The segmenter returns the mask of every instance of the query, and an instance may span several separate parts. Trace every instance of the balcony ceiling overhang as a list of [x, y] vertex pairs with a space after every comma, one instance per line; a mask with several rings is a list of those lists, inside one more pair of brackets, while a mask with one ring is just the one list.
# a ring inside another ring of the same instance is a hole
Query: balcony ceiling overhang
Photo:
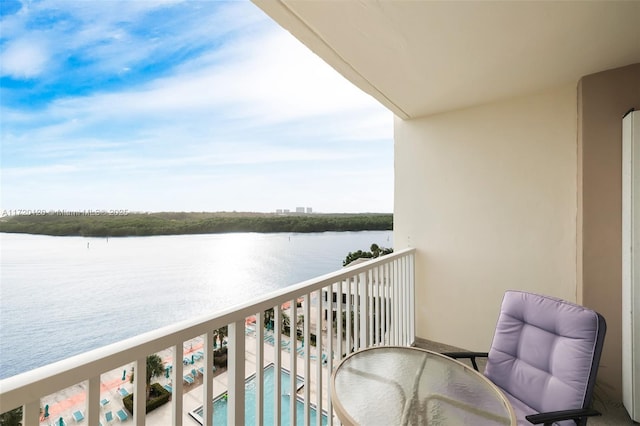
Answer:
[[640, 1], [543, 2], [539, 1], [368, 1], [252, 0], [255, 4], [354, 84], [374, 97], [401, 118], [419, 117], [523, 95], [567, 84], [576, 83], [582, 76], [634, 63], [640, 62]]

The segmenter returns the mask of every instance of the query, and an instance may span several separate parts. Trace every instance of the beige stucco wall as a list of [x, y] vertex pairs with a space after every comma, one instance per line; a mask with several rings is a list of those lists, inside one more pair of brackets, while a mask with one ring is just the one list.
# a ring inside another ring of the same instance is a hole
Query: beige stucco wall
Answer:
[[579, 148], [578, 165], [579, 176], [578, 183], [578, 225], [579, 229], [578, 260], [578, 300], [601, 313], [606, 319], [608, 327], [599, 373], [600, 388], [613, 400], [621, 400], [621, 308], [622, 304], [621, 283], [621, 199], [622, 117], [630, 108], [640, 109], [640, 63], [583, 77], [578, 86], [578, 144]]
[[576, 84], [540, 94], [424, 118], [395, 122], [395, 215], [394, 248], [417, 247], [416, 270], [416, 296], [417, 336], [475, 350], [488, 350], [502, 297], [505, 289], [520, 289], [554, 295], [576, 301], [577, 117]]

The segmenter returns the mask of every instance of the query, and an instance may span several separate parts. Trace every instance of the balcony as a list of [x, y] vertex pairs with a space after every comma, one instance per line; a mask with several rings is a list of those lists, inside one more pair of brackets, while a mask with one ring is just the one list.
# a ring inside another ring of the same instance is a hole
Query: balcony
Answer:
[[[401, 251], [303, 282], [234, 308], [205, 317], [179, 323], [2, 380], [0, 384], [0, 414], [22, 406], [24, 425], [60, 424], [60, 418], [67, 424], [82, 422], [90, 425], [107, 424], [119, 417], [139, 425], [213, 424], [218, 409], [229, 424], [287, 422], [295, 417], [302, 424], [336, 424], [329, 395], [329, 381], [332, 367], [348, 354], [362, 348], [379, 345], [412, 345], [415, 339], [414, 248]], [[151, 379], [173, 394], [170, 402], [144, 415], [146, 388], [147, 355], [159, 354], [167, 374]], [[124, 408], [124, 395], [133, 393], [133, 414]], [[226, 347], [227, 366], [223, 367], [216, 346]]]

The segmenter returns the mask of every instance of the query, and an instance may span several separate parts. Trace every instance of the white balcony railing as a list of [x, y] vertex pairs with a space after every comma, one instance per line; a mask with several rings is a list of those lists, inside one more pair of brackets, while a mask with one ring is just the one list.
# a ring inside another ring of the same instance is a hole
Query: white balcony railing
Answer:
[[[44, 420], [43, 402], [47, 397], [72, 387], [81, 393], [79, 410], [88, 425], [105, 424], [104, 414], [105, 386], [102, 375], [132, 365], [135, 372], [132, 384], [126, 383], [134, 395], [133, 425], [144, 425], [151, 413], [144, 416], [146, 385], [146, 357], [153, 353], [169, 352], [173, 361], [167, 383], [171, 383], [172, 401], [157, 410], [166, 412], [162, 424], [182, 425], [186, 410], [183, 394], [189, 369], [181, 362], [190, 349], [187, 342], [202, 341], [202, 386], [189, 391], [201, 395], [201, 422], [206, 425], [212, 425], [214, 405], [214, 331], [228, 326], [226, 386], [227, 424], [245, 424], [245, 378], [252, 373], [255, 386], [255, 408], [256, 424], [264, 424], [264, 405], [270, 405], [277, 424], [281, 424], [281, 415], [288, 410], [290, 420], [302, 416], [305, 425], [311, 424], [310, 411], [315, 410], [318, 425], [322, 424], [321, 412], [326, 414], [324, 421], [331, 426], [335, 421], [329, 395], [329, 379], [333, 366], [346, 355], [361, 348], [379, 345], [411, 345], [414, 339], [414, 249], [407, 249], [291, 286], [246, 304], [202, 318], [182, 322], [85, 353], [39, 368], [0, 381], [0, 414], [23, 406], [23, 425], [59, 424], [59, 416]], [[295, 396], [284, 403], [281, 397], [283, 384], [279, 374], [274, 375], [273, 389], [265, 389], [263, 367], [271, 362], [276, 371], [289, 370], [292, 389], [298, 389], [297, 378], [304, 380], [304, 384]], [[288, 315], [293, 330], [299, 328], [298, 339], [264, 328], [262, 324], [284, 324]], [[275, 396], [271, 402], [263, 402], [265, 391]], [[63, 419], [67, 425], [74, 420], [69, 416]]]

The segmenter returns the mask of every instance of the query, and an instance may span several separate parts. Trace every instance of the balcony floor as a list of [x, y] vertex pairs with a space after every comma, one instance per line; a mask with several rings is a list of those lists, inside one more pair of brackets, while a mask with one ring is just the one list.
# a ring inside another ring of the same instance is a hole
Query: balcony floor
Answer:
[[[601, 412], [603, 416], [595, 417], [591, 417], [588, 421], [588, 426], [620, 426], [637, 424], [632, 421], [621, 402], [612, 400], [605, 395], [599, 394], [596, 386], [594, 408]], [[448, 345], [424, 339], [416, 338], [415, 346], [421, 348], [438, 352], [466, 351], [467, 350]], [[486, 362], [479, 358], [478, 363], [479, 370], [483, 372]]]

